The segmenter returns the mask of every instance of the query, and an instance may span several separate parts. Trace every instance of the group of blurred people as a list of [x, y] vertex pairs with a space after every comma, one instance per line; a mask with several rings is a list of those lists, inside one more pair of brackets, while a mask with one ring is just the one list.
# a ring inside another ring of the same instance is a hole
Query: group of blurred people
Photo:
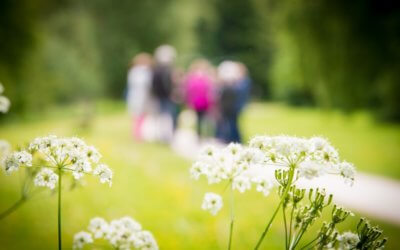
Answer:
[[133, 134], [137, 140], [171, 142], [178, 133], [182, 140], [188, 140], [189, 134], [181, 131], [195, 131], [196, 139], [215, 138], [223, 142], [241, 142], [241, 135], [238, 124], [239, 117], [249, 98], [251, 83], [246, 66], [240, 62], [230, 61], [223, 61], [215, 68], [207, 59], [197, 59], [192, 62], [187, 71], [175, 66], [177, 55], [176, 51], [172, 46], [162, 45], [156, 49], [153, 56], [147, 53], [141, 53], [135, 56], [131, 63], [128, 74], [127, 100], [128, 108], [133, 117]]

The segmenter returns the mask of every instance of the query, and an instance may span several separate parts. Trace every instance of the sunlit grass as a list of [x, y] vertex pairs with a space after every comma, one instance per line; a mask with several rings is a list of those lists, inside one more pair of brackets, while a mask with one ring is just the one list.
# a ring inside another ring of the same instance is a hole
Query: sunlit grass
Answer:
[[[227, 244], [229, 216], [226, 208], [214, 218], [199, 208], [205, 191], [222, 192], [223, 186], [209, 187], [204, 180], [196, 182], [189, 178], [188, 169], [192, 162], [176, 156], [166, 145], [135, 143], [130, 136], [130, 118], [123, 110], [123, 105], [116, 103], [103, 104], [98, 107], [99, 112], [94, 117], [88, 130], [81, 129], [81, 112], [77, 112], [72, 109], [58, 109], [48, 118], [38, 117], [22, 123], [12, 122], [0, 127], [0, 137], [8, 140], [14, 145], [22, 145], [35, 137], [53, 133], [67, 136], [78, 135], [84, 138], [90, 144], [94, 144], [104, 156], [104, 162], [113, 168], [115, 175], [112, 188], [99, 184], [97, 180], [87, 178], [91, 185], [64, 193], [63, 208], [63, 233], [65, 250], [71, 247], [73, 234], [85, 228], [92, 217], [101, 216], [108, 220], [129, 215], [141, 222], [145, 228], [153, 232], [162, 249], [225, 249]], [[335, 113], [326, 113], [305, 109], [297, 110], [276, 105], [264, 104], [255, 104], [249, 108], [242, 121], [246, 137], [259, 133], [286, 133], [300, 135], [322, 134], [328, 137], [347, 159], [356, 163], [359, 169], [400, 177], [397, 165], [399, 158], [394, 152], [399, 149], [400, 127], [374, 124], [366, 115], [348, 117]], [[42, 196], [26, 204], [17, 212], [0, 222], [0, 249], [55, 249], [57, 242], [56, 231], [56, 195], [50, 197]], [[237, 221], [233, 241], [234, 249], [251, 249], [255, 244], [276, 203], [276, 197], [272, 195], [265, 199], [260, 193], [251, 192], [247, 195], [236, 195], [236, 215]], [[1, 211], [18, 198], [19, 182], [18, 174], [11, 176], [0, 175], [0, 200]], [[264, 245], [265, 249], [281, 249], [283, 245], [283, 230], [279, 218], [273, 225]], [[400, 247], [396, 237], [400, 231], [394, 226], [382, 225], [390, 238], [389, 247], [396, 249]]]

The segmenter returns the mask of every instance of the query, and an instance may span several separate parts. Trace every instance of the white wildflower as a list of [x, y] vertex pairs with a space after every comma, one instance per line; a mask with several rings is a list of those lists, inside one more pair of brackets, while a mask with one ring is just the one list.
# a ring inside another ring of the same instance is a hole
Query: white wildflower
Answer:
[[94, 217], [96, 218], [91, 219], [89, 224], [88, 229], [93, 235], [95, 239], [105, 237], [108, 232], [109, 228], [108, 224], [104, 219], [99, 217]]
[[143, 250], [158, 250], [159, 248], [156, 241], [150, 231], [141, 231], [135, 235], [133, 240], [135, 248]]
[[319, 137], [313, 137], [309, 139], [310, 143], [310, 150], [314, 152], [317, 151], [321, 151], [329, 144], [327, 140], [323, 138]]
[[354, 166], [352, 165], [354, 164], [349, 163], [345, 161], [344, 161], [337, 166], [339, 173], [345, 180], [347, 182], [350, 184], [351, 184], [354, 182], [355, 176], [356, 171]]
[[326, 166], [317, 163], [312, 161], [307, 161], [300, 163], [300, 164], [298, 168], [299, 177], [303, 177], [310, 180], [321, 176], [325, 174], [326, 170]]
[[134, 243], [135, 235], [142, 230], [141, 225], [130, 217], [124, 217], [119, 219], [111, 221], [110, 224], [109, 231], [106, 237], [113, 246], [119, 249], [129, 249]]
[[32, 166], [32, 155], [29, 153], [25, 151], [18, 151], [20, 152], [15, 152], [8, 156], [6, 160], [5, 161], [5, 170], [7, 174], [9, 174], [14, 171], [16, 171], [18, 170], [20, 166], [25, 166], [29, 167]]
[[75, 179], [79, 179], [86, 173], [90, 173], [91, 169], [91, 166], [89, 162], [84, 160], [78, 160], [73, 166], [74, 171], [72, 173]]
[[90, 233], [83, 231], [80, 232], [74, 235], [73, 245], [73, 249], [81, 249], [87, 244], [93, 243], [92, 235]]
[[240, 158], [240, 162], [245, 163], [246, 163], [249, 165], [257, 165], [265, 163], [265, 157], [261, 150], [260, 150], [256, 148], [243, 148]]
[[202, 209], [208, 211], [213, 215], [216, 215], [223, 205], [222, 198], [220, 195], [213, 193], [209, 192], [205, 194], [204, 199], [202, 205]]
[[190, 174], [193, 179], [198, 180], [201, 175], [205, 173], [206, 173], [207, 166], [206, 163], [200, 162], [195, 162], [190, 169]]
[[119, 219], [120, 222], [123, 226], [131, 231], [136, 232], [141, 230], [142, 228], [142, 226], [135, 220], [128, 216], [126, 216]]
[[8, 98], [4, 96], [0, 96], [0, 113], [7, 113], [9, 109], [11, 104]]
[[226, 148], [226, 152], [229, 157], [233, 157], [233, 159], [237, 159], [241, 156], [242, 150], [242, 146], [238, 143], [230, 143]]
[[98, 152], [96, 148], [92, 146], [88, 146], [86, 149], [86, 154], [89, 159], [94, 163], [98, 163], [101, 158], [101, 154]]
[[5, 140], [0, 140], [0, 166], [4, 166], [5, 164], [5, 162], [8, 156], [11, 152], [11, 145]]
[[88, 228], [93, 234], [95, 239], [99, 239], [101, 238], [108, 241], [115, 249], [141, 249], [158, 250], [158, 246], [152, 234], [148, 231], [142, 231], [141, 225], [136, 221], [130, 217], [126, 216], [119, 219], [112, 220], [109, 224], [103, 219], [99, 217], [96, 217], [91, 220]]
[[29, 166], [27, 167], [32, 166], [32, 155], [26, 151], [22, 150], [24, 151], [15, 152], [14, 155], [14, 156], [19, 163], [20, 165]]
[[[92, 173], [99, 176], [101, 183], [109, 183], [111, 186], [112, 172], [108, 167], [103, 164], [97, 164], [101, 157], [100, 153], [93, 146], [89, 146], [81, 139], [74, 137], [70, 138], [58, 137], [53, 135], [36, 138], [29, 144], [27, 151], [23, 151], [17, 152], [11, 155], [6, 162], [6, 172], [9, 173], [19, 169], [19, 167], [24, 166], [28, 167], [32, 165], [33, 154], [40, 163], [39, 167], [50, 167], [62, 170], [62, 174], [71, 173], [75, 179], [80, 179], [86, 174], [90, 174]], [[51, 187], [53, 182], [45, 182], [41, 179], [45, 176], [37, 176], [37, 185]], [[42, 173], [51, 173], [47, 170]], [[96, 170], [92, 171], [94, 167]]]
[[16, 158], [15, 159], [14, 155], [13, 155], [6, 157], [5, 165], [4, 169], [5, 169], [6, 174], [11, 174], [13, 172], [18, 170], [20, 165], [20, 164]]
[[315, 158], [317, 161], [323, 164], [327, 164], [332, 163], [334, 164], [339, 162], [339, 156], [337, 150], [333, 147], [329, 145], [327, 145], [322, 149], [324, 150], [319, 150], [314, 152]]
[[269, 143], [269, 141], [270, 137], [266, 136], [255, 136], [250, 140], [249, 145], [250, 147], [255, 148], [262, 150], [264, 150], [266, 148]]
[[238, 176], [233, 179], [232, 186], [233, 189], [237, 189], [238, 191], [242, 193], [251, 188], [251, 183], [249, 178], [244, 176]]
[[110, 187], [112, 184], [112, 179], [113, 173], [111, 169], [106, 165], [105, 164], [101, 164], [97, 166], [93, 173], [97, 176], [99, 176], [101, 184], [102, 183], [109, 183]]
[[38, 186], [45, 187], [49, 187], [50, 189], [54, 189], [56, 184], [58, 181], [58, 175], [54, 173], [51, 169], [47, 168], [44, 168], [35, 176], [34, 181], [35, 185]]
[[216, 147], [211, 145], [208, 145], [201, 149], [200, 156], [200, 158], [205, 159], [207, 159], [215, 157], [217, 153], [217, 149]]
[[273, 186], [272, 182], [265, 177], [256, 177], [252, 180], [256, 185], [256, 189], [258, 192], [262, 192], [264, 195], [265, 196], [269, 195], [270, 191], [270, 190]]
[[360, 240], [357, 234], [355, 234], [351, 232], [345, 232], [337, 237], [338, 243], [339, 244], [338, 249], [341, 250], [345, 250], [352, 249], [356, 248], [357, 245]]

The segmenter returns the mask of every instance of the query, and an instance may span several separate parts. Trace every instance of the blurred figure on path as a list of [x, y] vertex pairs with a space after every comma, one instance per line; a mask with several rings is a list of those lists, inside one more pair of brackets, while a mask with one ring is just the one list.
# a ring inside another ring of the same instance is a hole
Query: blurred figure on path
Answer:
[[160, 140], [164, 142], [169, 142], [172, 137], [174, 129], [176, 125], [177, 113], [177, 108], [175, 104], [172, 99], [172, 92], [174, 84], [173, 82], [174, 62], [176, 58], [176, 50], [172, 46], [168, 45], [162, 45], [156, 49], [154, 57], [155, 57], [155, 64], [153, 74], [152, 89], [152, 94], [158, 102], [159, 108], [160, 122], [159, 126], [160, 130]]
[[214, 103], [214, 86], [212, 72], [212, 66], [206, 59], [200, 59], [193, 62], [190, 67], [185, 80], [185, 97], [187, 105], [196, 112], [197, 118], [197, 133], [200, 138], [208, 135], [206, 129], [206, 117], [211, 108]]
[[247, 67], [242, 63], [241, 62], [237, 62], [237, 64], [239, 68], [238, 82], [236, 85], [238, 96], [237, 102], [236, 103], [236, 107], [238, 115], [239, 117], [241, 112], [243, 110], [247, 103], [249, 99], [251, 90], [251, 86], [252, 82], [250, 76], [249, 76]]
[[217, 125], [216, 137], [226, 143], [233, 142], [241, 142], [241, 136], [238, 124], [239, 115], [245, 104], [248, 98], [250, 87], [250, 79], [248, 78], [247, 71], [244, 65], [233, 61], [223, 61], [218, 67], [218, 77], [220, 86], [219, 95], [219, 109], [220, 113]]
[[150, 90], [151, 90], [153, 74], [152, 69], [152, 58], [150, 54], [144, 53], [140, 53], [134, 57], [131, 63], [131, 67], [128, 73], [128, 88], [127, 97], [128, 111], [134, 116], [133, 125], [133, 134], [136, 139], [141, 140], [142, 138], [142, 126], [147, 113], [150, 111], [151, 103], [151, 99]]

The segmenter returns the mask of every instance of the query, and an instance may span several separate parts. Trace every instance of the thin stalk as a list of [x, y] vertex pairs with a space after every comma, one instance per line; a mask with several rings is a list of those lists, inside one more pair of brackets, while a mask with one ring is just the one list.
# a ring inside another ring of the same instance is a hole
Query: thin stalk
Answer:
[[21, 197], [11, 206], [0, 214], [0, 220], [4, 219], [5, 218], [9, 215], [15, 211], [28, 200], [28, 195], [29, 183], [29, 179], [26, 175], [21, 186]]
[[58, 249], [60, 250], [62, 249], [61, 226], [61, 191], [62, 181], [62, 177], [61, 166], [59, 169], [59, 177], [58, 194]]
[[284, 201], [285, 200], [288, 193], [293, 180], [294, 175], [294, 171], [293, 168], [289, 174], [289, 179], [287, 185], [281, 198], [281, 200], [273, 214], [266, 227], [259, 240], [258, 241], [256, 247], [255, 245], [255, 250], [259, 249], [259, 248], [269, 229], [272, 223], [278, 212]]
[[25, 197], [21, 197], [20, 199], [7, 209], [3, 212], [0, 215], [0, 220], [4, 219], [5, 218], [16, 210], [22, 205], [26, 202], [27, 199]]
[[287, 225], [286, 214], [285, 210], [286, 211], [285, 207], [282, 207], [283, 217], [284, 222], [285, 238], [285, 249], [288, 249], [288, 232]]
[[317, 237], [302, 247], [300, 250], [305, 249], [312, 244], [317, 240], [319, 239], [319, 236], [317, 236]]
[[289, 230], [289, 235], [288, 237], [289, 241], [288, 243], [290, 246], [292, 234], [292, 230], [293, 216], [294, 211], [295, 207], [295, 204], [293, 204], [291, 211], [290, 217]]
[[231, 182], [230, 189], [231, 206], [230, 213], [231, 217], [230, 226], [229, 241], [228, 246], [228, 250], [230, 250], [232, 246], [232, 238], [234, 223], [234, 199], [232, 183]]
[[305, 228], [300, 228], [302, 229], [298, 232], [300, 233], [298, 234], [290, 248], [290, 249], [294, 249], [300, 241], [305, 232], [307, 227], [303, 227]]

